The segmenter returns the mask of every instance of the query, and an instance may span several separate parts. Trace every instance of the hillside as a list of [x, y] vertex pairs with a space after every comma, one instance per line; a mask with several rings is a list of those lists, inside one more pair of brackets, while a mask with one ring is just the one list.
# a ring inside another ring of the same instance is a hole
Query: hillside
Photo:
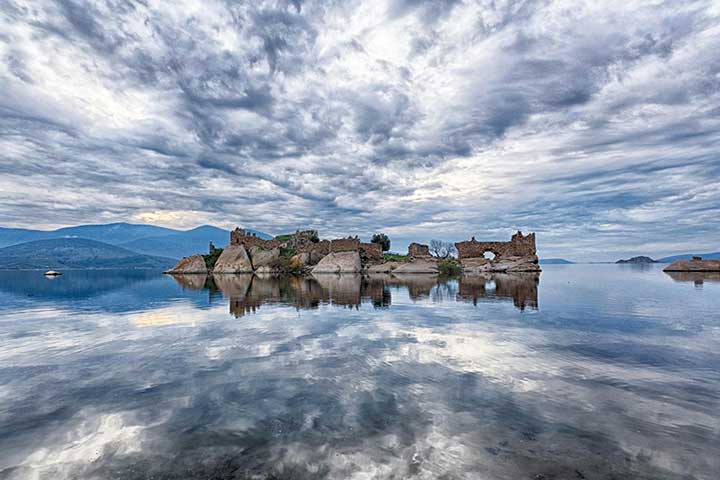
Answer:
[[565, 259], [559, 258], [548, 258], [546, 259], [539, 259], [539, 264], [552, 265], [561, 265], [574, 264], [574, 262]]
[[[142, 254], [149, 255], [167, 257], [178, 259], [184, 256], [206, 251], [210, 241], [221, 247], [228, 243], [230, 234], [228, 230], [206, 225], [185, 231], [150, 225], [141, 225], [125, 223], [112, 223], [114, 224], [86, 225], [68, 227], [50, 231], [8, 228], [0, 228], [0, 248], [22, 243], [46, 239], [69, 238], [84, 238], [122, 247]], [[268, 234], [251, 229], [245, 231], [256, 233], [260, 237], [266, 239], [272, 238]]]
[[93, 269], [116, 268], [153, 268], [162, 269], [170, 267], [174, 264], [175, 259], [140, 254], [124, 248], [93, 240], [77, 238], [57, 238], [27, 242], [0, 249], [0, 269], [10, 270], [15, 269]]

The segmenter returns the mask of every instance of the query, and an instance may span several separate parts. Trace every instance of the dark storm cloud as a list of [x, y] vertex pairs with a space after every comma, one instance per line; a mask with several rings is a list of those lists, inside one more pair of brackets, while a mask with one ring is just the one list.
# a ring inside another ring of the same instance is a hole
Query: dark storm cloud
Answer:
[[[191, 2], [183, 5], [63, 0], [55, 2], [3, 1], [0, 35], [0, 113], [1, 223], [6, 225], [63, 224], [140, 219], [149, 211], [167, 216], [166, 224], [190, 226], [210, 221], [229, 226], [243, 224], [273, 232], [313, 225], [331, 235], [388, 230], [399, 249], [409, 238], [503, 236], [519, 228], [536, 230], [547, 239], [544, 255], [593, 256], [597, 252], [670, 253], [686, 247], [713, 248], [712, 242], [692, 239], [695, 231], [718, 234], [706, 221], [720, 210], [718, 175], [720, 64], [717, 8], [708, 0], [648, 6], [639, 1], [597, 6], [591, 2], [532, 1], [520, 2], [390, 0], [386, 2]], [[655, 241], [669, 222], [675, 225], [672, 235]]]

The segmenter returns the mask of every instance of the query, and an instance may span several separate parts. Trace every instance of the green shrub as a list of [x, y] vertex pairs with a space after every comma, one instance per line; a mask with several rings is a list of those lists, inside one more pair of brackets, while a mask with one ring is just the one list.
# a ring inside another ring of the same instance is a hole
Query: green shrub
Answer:
[[378, 233], [373, 235], [371, 239], [371, 243], [379, 244], [383, 252], [388, 251], [391, 243], [389, 238], [386, 234], [382, 233]]
[[215, 248], [213, 247], [209, 254], [202, 255], [203, 258], [208, 269], [212, 269], [220, 256], [224, 250], [221, 248]]
[[285, 242], [290, 240], [293, 238], [294, 234], [281, 234], [283, 235], [278, 235], [273, 238], [281, 242]]
[[438, 272], [442, 275], [457, 275], [461, 274], [463, 270], [462, 266], [458, 260], [454, 257], [450, 257], [437, 262]]

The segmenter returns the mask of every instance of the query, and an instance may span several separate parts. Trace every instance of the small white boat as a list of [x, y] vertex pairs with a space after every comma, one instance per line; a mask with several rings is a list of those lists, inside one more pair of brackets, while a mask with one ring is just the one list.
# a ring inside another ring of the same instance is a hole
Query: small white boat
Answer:
[[45, 276], [53, 277], [57, 276], [62, 275], [62, 273], [57, 271], [51, 270], [49, 270], [44, 273]]

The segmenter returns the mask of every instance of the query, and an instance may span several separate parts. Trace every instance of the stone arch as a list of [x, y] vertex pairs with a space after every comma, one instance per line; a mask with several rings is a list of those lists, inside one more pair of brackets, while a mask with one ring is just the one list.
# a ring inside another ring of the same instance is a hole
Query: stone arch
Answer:
[[500, 257], [500, 253], [496, 250], [492, 248], [487, 248], [482, 252], [482, 257], [490, 261], [494, 261]]

